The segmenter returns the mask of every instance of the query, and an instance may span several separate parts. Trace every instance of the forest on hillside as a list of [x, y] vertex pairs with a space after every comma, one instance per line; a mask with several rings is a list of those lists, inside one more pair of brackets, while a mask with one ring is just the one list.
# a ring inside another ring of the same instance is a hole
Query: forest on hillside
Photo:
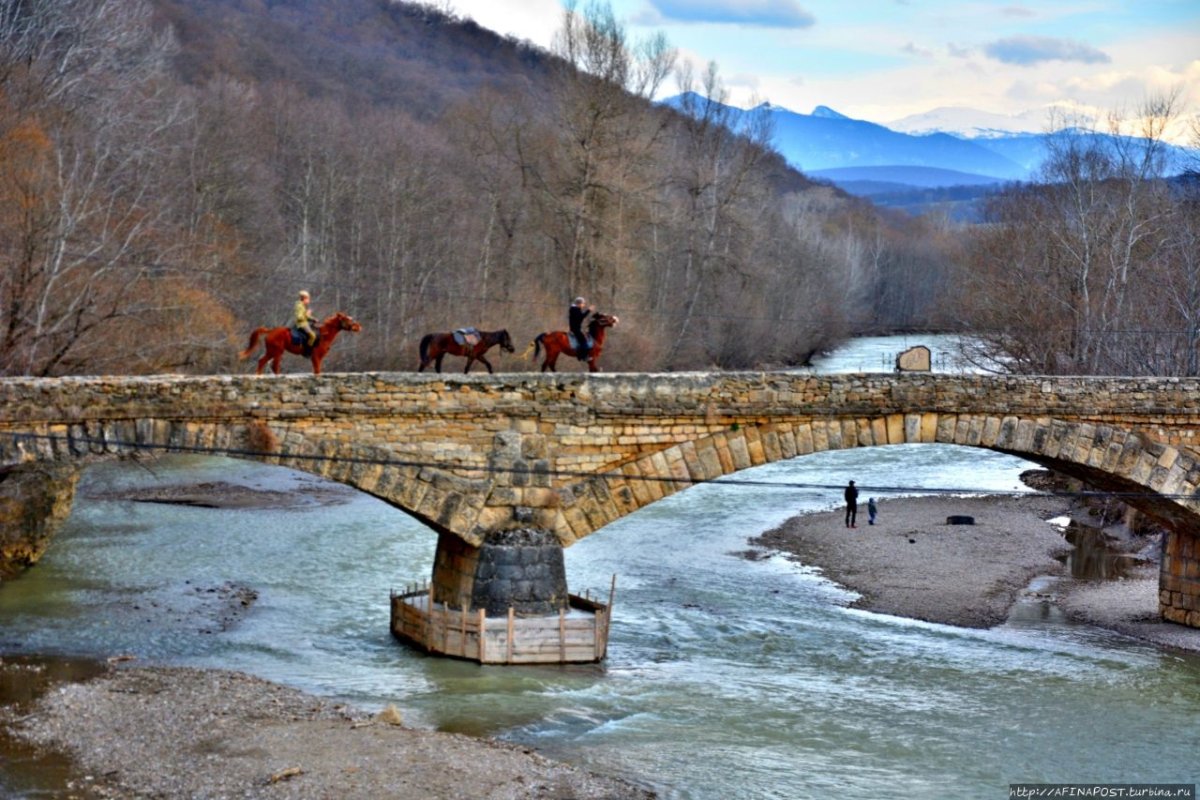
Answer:
[[[1116, 358], [1116, 330], [1200, 331], [1200, 282], [1175, 279], [1194, 270], [1195, 193], [1154, 179], [1152, 158], [1140, 175], [1065, 140], [1060, 171], [1047, 170], [1048, 187], [1013, 187], [995, 202], [984, 224], [970, 226], [883, 210], [796, 172], [769, 148], [770, 130], [762, 119], [731, 129], [719, 70], [689, 70], [662, 37], [632, 42], [606, 5], [597, 1], [564, 16], [553, 53], [505, 38], [429, 5], [383, 0], [22, 0], [0, 8], [0, 375], [247, 371], [237, 357], [253, 327], [285, 324], [299, 289], [311, 290], [318, 318], [343, 310], [362, 323], [362, 333], [339, 338], [326, 370], [413, 370], [422, 335], [464, 326], [509, 330], [519, 350], [539, 332], [566, 327], [566, 305], [577, 295], [622, 319], [603, 355], [604, 371], [767, 367], [796, 364], [852, 333], [900, 330], [965, 330], [982, 334], [986, 357], [1008, 369], [1066, 371], [1136, 369], [1128, 350]], [[1180, 375], [1191, 332], [1149, 364]], [[678, 112], [651, 102], [670, 81], [694, 99]], [[1078, 200], [1095, 198], [1082, 235]], [[1044, 304], [1023, 305], [1043, 285], [1053, 288]], [[1051, 353], [1036, 345], [1042, 330], [1056, 331]], [[499, 370], [536, 368], [506, 354]]]
[[[607, 9], [596, 5], [564, 26], [554, 55], [504, 39], [427, 6], [378, 0], [347, 0], [334, 7], [316, 0], [30, 0], [5, 7], [0, 58], [0, 253], [5, 267], [0, 290], [0, 373], [40, 375], [110, 372], [221, 372], [247, 369], [235, 359], [252, 326], [284, 324], [299, 289], [309, 289], [318, 317], [345, 310], [363, 325], [362, 333], [339, 340], [328, 369], [412, 369], [421, 335], [471, 325], [487, 330], [508, 328], [519, 344], [565, 324], [566, 306], [576, 294], [622, 320], [604, 356], [604, 369], [679, 369], [795, 363], [863, 325], [939, 324], [935, 293], [913, 285], [912, 275], [938, 261], [940, 232], [884, 219], [868, 204], [803, 178], [766, 147], [766, 129], [729, 130], [716, 103], [699, 102], [688, 117], [649, 102], [665, 80], [681, 79], [711, 101], [725, 100], [718, 73], [681, 74], [666, 41], [630, 42]], [[501, 369], [527, 369], [531, 365], [506, 356]]]

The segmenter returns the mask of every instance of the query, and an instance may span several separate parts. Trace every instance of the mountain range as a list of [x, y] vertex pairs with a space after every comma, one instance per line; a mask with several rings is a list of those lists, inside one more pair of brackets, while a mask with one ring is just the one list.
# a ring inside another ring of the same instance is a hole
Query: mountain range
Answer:
[[[1048, 151], [1049, 134], [1018, 130], [1023, 125], [1035, 126], [1034, 116], [1005, 117], [964, 109], [944, 109], [899, 120], [891, 127], [846, 116], [826, 106], [817, 106], [810, 115], [797, 112], [767, 102], [748, 110], [724, 107], [735, 129], [750, 114], [767, 114], [772, 122], [773, 145], [790, 164], [810, 176], [830, 181], [850, 193], [877, 199], [914, 191], [927, 200], [931, 190], [974, 186], [966, 195], [979, 195], [1007, 182], [1033, 180]], [[1180, 173], [1196, 153], [1168, 144], [1169, 171]], [[684, 106], [682, 94], [663, 102], [679, 109]], [[1111, 139], [1107, 134], [1089, 134]]]

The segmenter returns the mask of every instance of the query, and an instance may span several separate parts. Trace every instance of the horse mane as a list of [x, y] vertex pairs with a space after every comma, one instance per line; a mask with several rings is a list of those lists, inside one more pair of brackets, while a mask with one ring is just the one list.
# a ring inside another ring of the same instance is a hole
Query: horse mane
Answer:
[[601, 329], [603, 320], [611, 320], [609, 327], [617, 322], [617, 317], [600, 312], [596, 312], [588, 324], [588, 328], [589, 334], [594, 336], [597, 330]]

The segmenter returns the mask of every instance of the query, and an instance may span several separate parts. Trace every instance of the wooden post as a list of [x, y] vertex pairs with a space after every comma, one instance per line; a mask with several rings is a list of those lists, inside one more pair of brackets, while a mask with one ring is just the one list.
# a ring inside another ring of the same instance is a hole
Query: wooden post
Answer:
[[426, 619], [426, 626], [423, 643], [427, 650], [432, 650], [434, 634], [433, 626], [434, 620], [433, 616], [434, 606], [434, 588], [432, 583], [429, 583], [427, 595], [428, 599], [428, 603]]
[[511, 605], [508, 610], [507, 629], [507, 647], [506, 662], [511, 663], [513, 658], [515, 618], [515, 609]]
[[[615, 595], [615, 590], [616, 576], [614, 572], [611, 583], [608, 603], [603, 616], [603, 636], [601, 640], [600, 645], [596, 652], [597, 657], [601, 659], [606, 656], [607, 646], [609, 635], [610, 623]], [[597, 630], [599, 631], [601, 621], [597, 619]]]
[[468, 611], [467, 605], [465, 603], [460, 606], [460, 655], [466, 657], [467, 653], [466, 642], [466, 619]]
[[444, 613], [441, 615], [440, 624], [442, 639], [442, 643], [441, 652], [448, 654], [448, 639], [449, 617], [449, 607], [447, 603], [444, 609]]
[[559, 619], [559, 640], [560, 662], [565, 662], [565, 619], [566, 609], [565, 608], [560, 608]]
[[603, 619], [604, 609], [598, 608], [593, 610], [593, 654], [596, 659], [599, 659], [601, 650], [603, 646]]

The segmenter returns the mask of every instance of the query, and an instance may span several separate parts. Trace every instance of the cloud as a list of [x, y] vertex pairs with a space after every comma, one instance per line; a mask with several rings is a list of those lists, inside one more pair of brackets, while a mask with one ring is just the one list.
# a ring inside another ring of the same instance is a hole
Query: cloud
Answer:
[[1001, 12], [1004, 16], [1028, 18], [1038, 16], [1034, 10], [1020, 6], [1010, 6], [1003, 9]]
[[947, 43], [947, 51], [951, 57], [964, 59], [970, 57], [972, 50], [968, 47], [960, 46], [953, 43]]
[[988, 43], [984, 48], [985, 53], [993, 59], [1006, 63], [1026, 66], [1048, 61], [1075, 61], [1085, 63], [1110, 63], [1111, 59], [1106, 53], [1083, 43], [1065, 39], [1037, 36], [1015, 36]]
[[714, 23], [731, 23], [762, 27], [787, 28], [806, 28], [816, 24], [813, 15], [799, 6], [794, 0], [649, 0], [663, 20], [679, 22]]
[[927, 49], [920, 48], [912, 42], [910, 41], [900, 48], [901, 52], [906, 54], [923, 58], [933, 58], [933, 52]]

